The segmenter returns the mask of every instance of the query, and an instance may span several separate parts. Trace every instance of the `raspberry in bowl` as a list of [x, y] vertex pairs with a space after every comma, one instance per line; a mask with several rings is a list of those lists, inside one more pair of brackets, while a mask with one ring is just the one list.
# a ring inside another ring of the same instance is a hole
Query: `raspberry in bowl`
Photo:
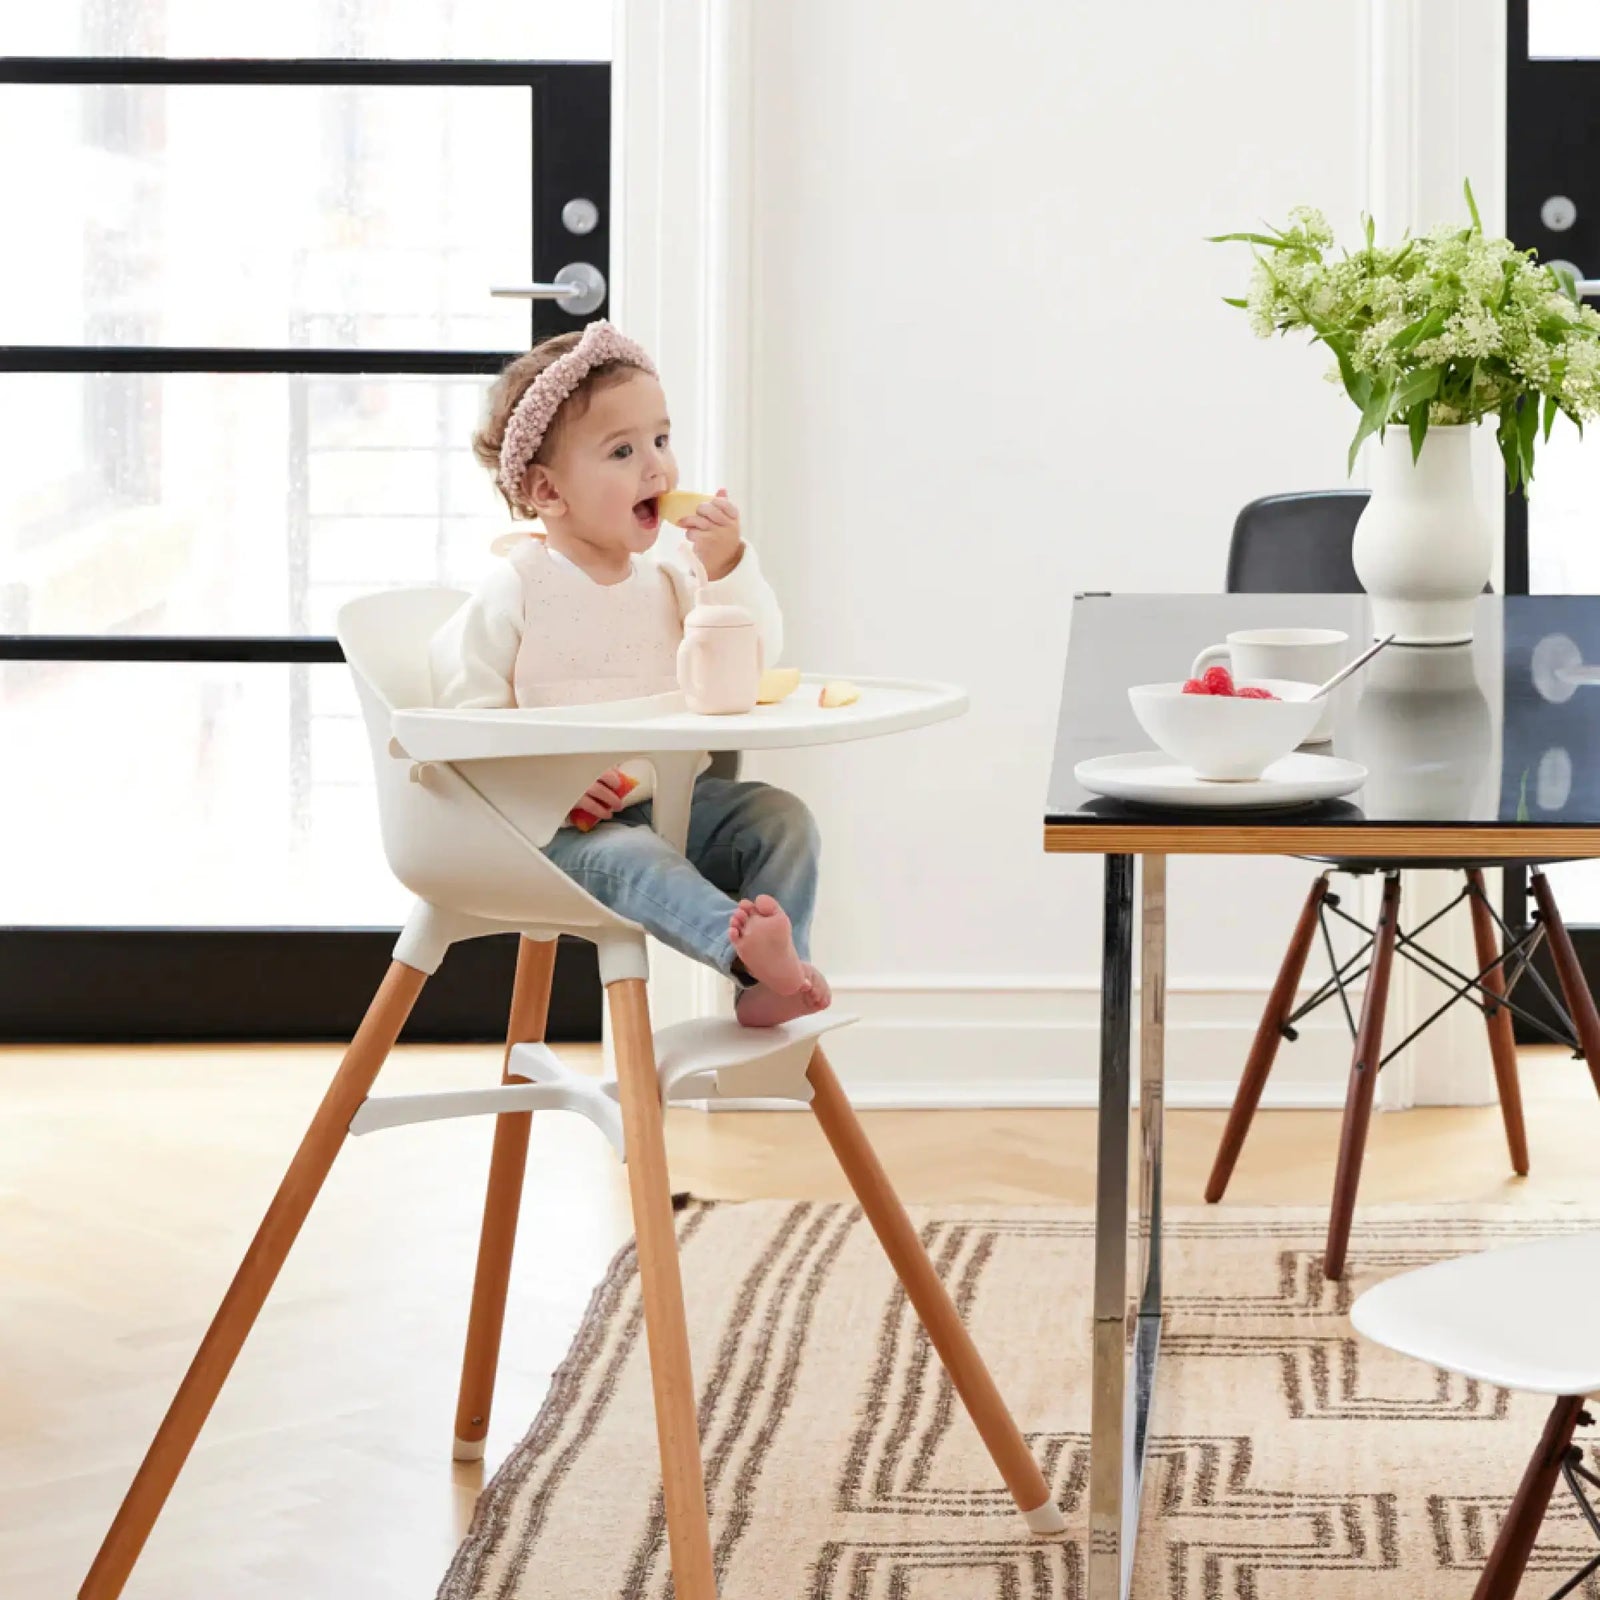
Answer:
[[1135, 686], [1127, 691], [1134, 713], [1144, 731], [1161, 750], [1205, 779], [1220, 781], [1249, 781], [1260, 777], [1266, 768], [1307, 740], [1323, 711], [1322, 702], [1308, 699], [1315, 686], [1292, 681], [1266, 679], [1235, 686], [1225, 667], [1213, 666], [1201, 680]]

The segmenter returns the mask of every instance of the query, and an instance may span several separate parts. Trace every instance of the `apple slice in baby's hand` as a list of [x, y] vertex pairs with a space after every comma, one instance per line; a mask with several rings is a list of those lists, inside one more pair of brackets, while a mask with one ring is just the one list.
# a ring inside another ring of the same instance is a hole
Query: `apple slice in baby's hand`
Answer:
[[664, 521], [680, 526], [684, 518], [694, 514], [700, 505], [715, 500], [715, 495], [682, 490], [677, 490], [661, 494], [657, 502], [659, 515]]
[[[601, 819], [591, 812], [579, 808], [575, 808], [568, 813], [567, 820], [579, 831], [587, 833], [595, 828]], [[619, 782], [616, 786], [624, 800], [638, 785], [638, 780], [625, 773], [619, 772]]]
[[825, 685], [820, 693], [818, 703], [822, 708], [837, 708], [852, 704], [860, 700], [860, 691], [855, 685], [847, 681], [834, 681]]

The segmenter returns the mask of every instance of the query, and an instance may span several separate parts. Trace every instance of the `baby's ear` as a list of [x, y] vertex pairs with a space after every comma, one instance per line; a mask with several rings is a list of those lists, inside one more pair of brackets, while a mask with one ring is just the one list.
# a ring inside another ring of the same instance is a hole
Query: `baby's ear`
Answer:
[[564, 501], [547, 466], [543, 463], [535, 462], [530, 464], [523, 481], [523, 502], [538, 516], [542, 518], [549, 514], [562, 514], [565, 509]]

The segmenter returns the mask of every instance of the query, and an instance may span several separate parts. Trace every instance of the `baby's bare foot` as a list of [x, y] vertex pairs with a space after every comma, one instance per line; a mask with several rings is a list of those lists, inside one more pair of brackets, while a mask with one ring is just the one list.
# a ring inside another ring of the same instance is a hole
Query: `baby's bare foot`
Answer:
[[735, 1000], [737, 1020], [746, 1027], [772, 1027], [826, 1009], [831, 1003], [831, 991], [822, 975], [808, 963], [802, 963], [806, 979], [801, 988], [791, 995], [781, 995], [765, 985], [757, 984], [741, 992]]
[[819, 1012], [830, 1007], [832, 998], [831, 989], [823, 975], [811, 963], [802, 963], [807, 979], [799, 994], [807, 1001], [806, 1009], [808, 1013]]
[[790, 920], [772, 896], [762, 895], [751, 901], [742, 901], [730, 919], [730, 938], [741, 962], [758, 984], [783, 997], [793, 996], [801, 990], [807, 981], [806, 971], [794, 947]]

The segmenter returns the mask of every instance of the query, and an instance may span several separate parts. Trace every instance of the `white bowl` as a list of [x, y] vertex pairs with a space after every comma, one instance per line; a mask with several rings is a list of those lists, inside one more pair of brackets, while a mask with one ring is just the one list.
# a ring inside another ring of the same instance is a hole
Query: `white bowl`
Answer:
[[1307, 698], [1315, 686], [1286, 680], [1264, 679], [1238, 685], [1264, 688], [1279, 697], [1273, 700], [1183, 694], [1181, 683], [1141, 685], [1127, 691], [1140, 726], [1162, 751], [1191, 769], [1201, 778], [1222, 781], [1244, 781], [1259, 778], [1267, 767], [1308, 739], [1323, 712], [1322, 703]]

